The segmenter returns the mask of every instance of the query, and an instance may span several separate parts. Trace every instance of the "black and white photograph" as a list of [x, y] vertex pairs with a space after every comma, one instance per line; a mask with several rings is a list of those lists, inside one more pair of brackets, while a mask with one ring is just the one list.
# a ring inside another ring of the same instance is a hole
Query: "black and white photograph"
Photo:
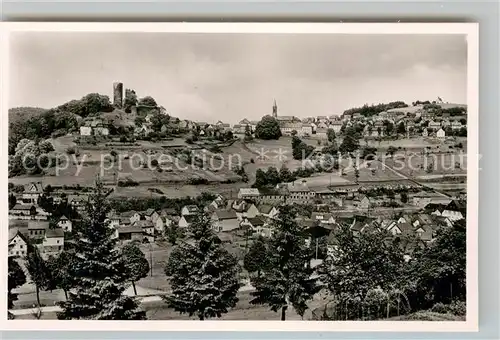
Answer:
[[9, 207], [2, 210], [5, 263], [5, 322], [12, 327], [57, 329], [62, 321], [95, 321], [92, 325], [105, 329], [100, 320], [123, 321], [117, 329], [151, 328], [151, 320], [170, 321], [156, 324], [170, 330], [177, 321], [191, 321], [175, 328], [264, 330], [267, 323], [276, 329], [383, 330], [470, 329], [477, 326], [477, 221], [478, 149], [477, 26], [473, 24], [222, 24], [29, 24], [10, 25], [2, 54], [2, 159]]

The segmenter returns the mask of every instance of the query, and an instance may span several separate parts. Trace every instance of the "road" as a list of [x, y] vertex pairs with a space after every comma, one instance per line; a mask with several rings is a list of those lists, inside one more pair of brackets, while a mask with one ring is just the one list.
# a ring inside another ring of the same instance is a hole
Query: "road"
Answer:
[[[16, 309], [12, 309], [8, 311], [14, 315], [27, 315], [40, 313], [58, 312], [62, 309], [58, 306], [45, 306], [40, 308], [36, 307], [34, 302], [34, 308]], [[162, 297], [159, 295], [154, 295], [150, 296], [138, 297], [138, 301], [141, 305], [150, 303], [154, 302], [158, 302], [162, 301]], [[253, 291], [254, 287], [248, 284], [239, 288], [239, 292], [244, 292]], [[130, 295], [130, 291], [126, 290], [125, 295]], [[140, 294], [140, 287], [137, 287], [138, 291], [138, 294]]]

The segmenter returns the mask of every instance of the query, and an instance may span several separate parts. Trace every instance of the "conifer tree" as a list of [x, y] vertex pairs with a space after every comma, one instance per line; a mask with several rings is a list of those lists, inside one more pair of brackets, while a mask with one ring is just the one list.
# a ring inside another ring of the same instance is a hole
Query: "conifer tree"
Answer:
[[280, 207], [278, 216], [273, 225], [273, 234], [269, 242], [268, 263], [262, 270], [261, 275], [251, 278], [252, 284], [257, 290], [251, 294], [255, 297], [250, 303], [259, 304], [268, 304], [274, 312], [281, 310], [281, 320], [285, 321], [287, 308], [291, 305], [299, 315], [303, 316], [307, 308], [307, 303], [319, 289], [316, 280], [312, 278], [313, 270], [310, 266], [308, 251], [303, 232], [295, 220], [296, 212], [294, 206], [285, 205]]
[[235, 306], [238, 300], [236, 296], [239, 288], [238, 276], [239, 268], [236, 258], [224, 249], [220, 240], [213, 230], [209, 216], [200, 212], [195, 218], [189, 230], [194, 241], [194, 244], [183, 243], [174, 248], [169, 258], [165, 271], [166, 275], [170, 277], [172, 292], [170, 296], [165, 297], [167, 304], [182, 314], [185, 313], [191, 316], [195, 315], [201, 320], [215, 317], [219, 318], [231, 308]]
[[138, 305], [134, 299], [123, 294], [126, 287], [130, 280], [121, 251], [116, 247], [116, 240], [112, 237], [113, 233], [106, 220], [106, 215], [109, 209], [105, 196], [102, 183], [98, 179], [96, 183], [96, 190], [87, 203], [86, 212], [83, 222], [76, 228], [74, 244], [75, 254], [72, 266], [69, 270], [73, 280], [73, 287], [69, 293], [68, 300], [59, 304], [63, 310], [58, 315], [58, 319], [124, 320], [130, 320], [145, 319], [145, 313], [138, 310]]

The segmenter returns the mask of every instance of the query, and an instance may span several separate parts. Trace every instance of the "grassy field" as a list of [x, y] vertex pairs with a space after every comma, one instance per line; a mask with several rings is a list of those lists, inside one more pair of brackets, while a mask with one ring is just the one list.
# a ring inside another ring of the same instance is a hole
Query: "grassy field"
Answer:
[[[431, 175], [461, 175], [466, 174], [467, 164], [467, 159], [466, 155], [457, 153], [449, 154], [442, 153], [440, 154], [431, 154], [427, 156], [420, 154], [409, 154], [405, 156], [401, 154], [395, 155], [394, 159], [385, 159], [386, 164], [409, 177], [413, 177]], [[429, 167], [433, 170], [429, 172], [427, 169]]]

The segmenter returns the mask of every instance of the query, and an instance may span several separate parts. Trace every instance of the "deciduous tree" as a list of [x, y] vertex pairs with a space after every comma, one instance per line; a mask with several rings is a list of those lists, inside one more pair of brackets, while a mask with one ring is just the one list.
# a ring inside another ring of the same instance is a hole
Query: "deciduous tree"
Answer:
[[282, 136], [279, 124], [277, 120], [271, 116], [268, 115], [263, 117], [256, 127], [255, 132], [255, 137], [260, 139], [269, 140], [274, 139], [278, 139]]
[[312, 276], [313, 270], [310, 266], [308, 251], [302, 231], [295, 219], [297, 210], [291, 206], [285, 205], [280, 207], [278, 215], [272, 226], [274, 231], [272, 237], [269, 242], [268, 263], [261, 271], [261, 275], [251, 279], [253, 285], [257, 290], [251, 294], [255, 297], [250, 303], [259, 304], [268, 304], [274, 312], [281, 311], [281, 320], [285, 321], [288, 307], [293, 307], [298, 314], [303, 316], [307, 308], [307, 303], [318, 290], [317, 282]]
[[134, 294], [137, 295], [137, 291], [134, 283], [142, 278], [146, 277], [150, 269], [150, 266], [144, 254], [136, 244], [132, 243], [127, 243], [122, 249], [122, 253], [125, 259], [125, 264], [127, 268], [129, 277], [132, 284], [134, 290]]

